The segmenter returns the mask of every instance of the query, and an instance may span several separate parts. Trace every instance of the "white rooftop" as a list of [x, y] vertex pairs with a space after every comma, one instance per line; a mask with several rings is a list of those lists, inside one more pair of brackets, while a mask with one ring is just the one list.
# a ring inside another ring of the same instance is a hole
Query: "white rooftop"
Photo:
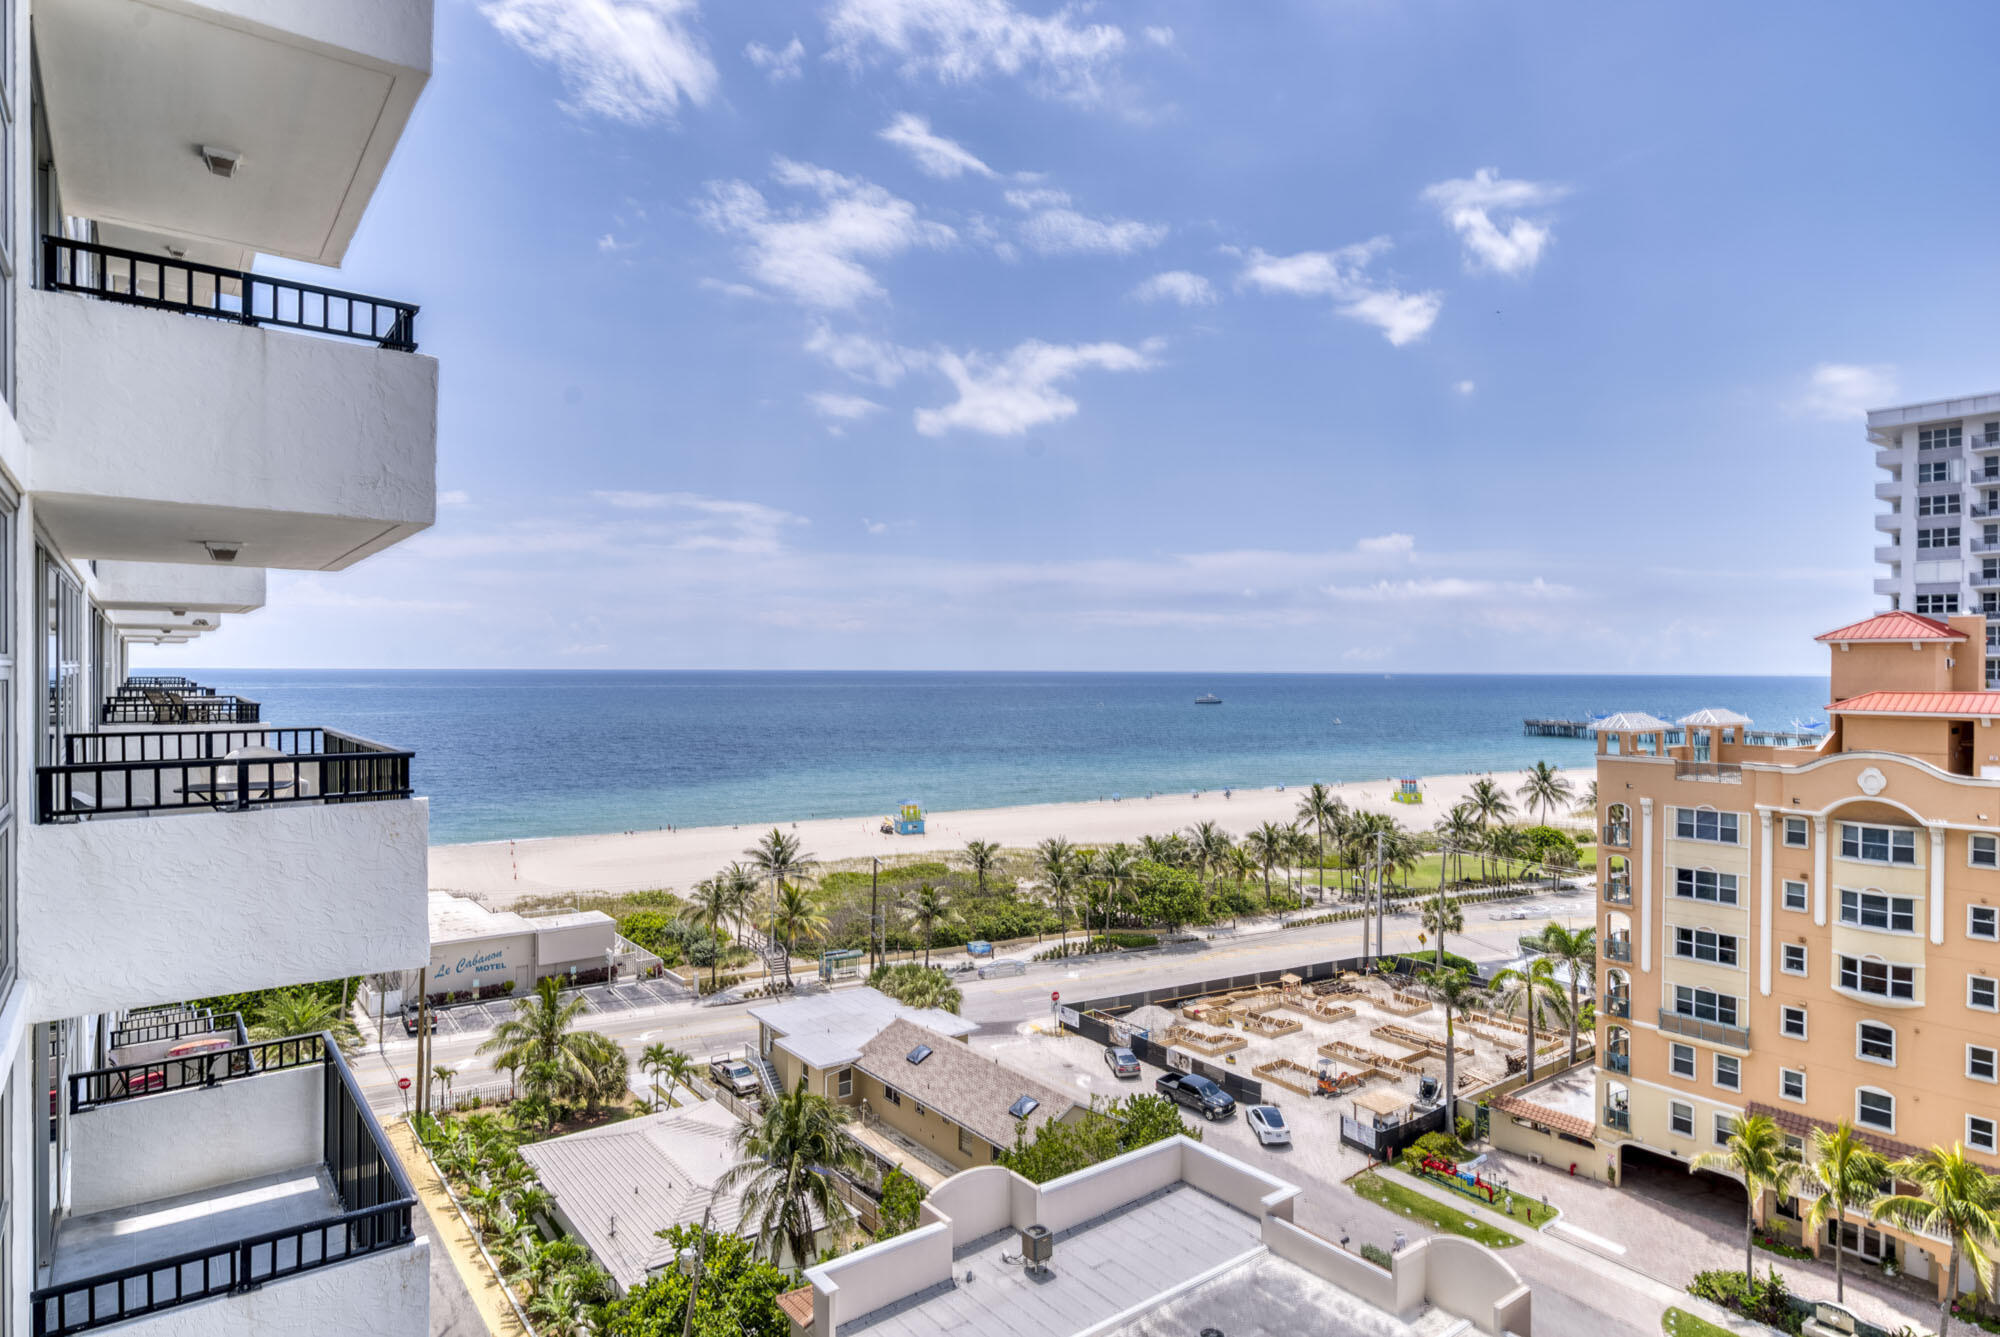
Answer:
[[1752, 723], [1750, 717], [1726, 708], [1705, 708], [1677, 720], [1680, 725], [1694, 727], [1737, 726], [1746, 726]]
[[1596, 721], [1594, 727], [1598, 733], [1645, 732], [1663, 731], [1672, 727], [1665, 721], [1644, 712], [1620, 712], [1606, 718]]
[[510, 911], [492, 911], [476, 901], [448, 892], [433, 890], [428, 893], [428, 919], [432, 944], [482, 939], [511, 934], [542, 932], [555, 929], [616, 922], [601, 911], [564, 912], [556, 915], [529, 917]]
[[899, 1018], [956, 1039], [978, 1030], [977, 1025], [944, 1010], [911, 1008], [870, 987], [827, 993], [748, 1009], [750, 1016], [774, 1032], [777, 1045], [810, 1067], [821, 1069], [852, 1063], [860, 1057], [863, 1047]]

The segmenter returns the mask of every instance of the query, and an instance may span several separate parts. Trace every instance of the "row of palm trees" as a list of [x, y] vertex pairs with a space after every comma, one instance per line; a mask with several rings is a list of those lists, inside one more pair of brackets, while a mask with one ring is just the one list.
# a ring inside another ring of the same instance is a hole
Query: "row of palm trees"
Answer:
[[[1536, 1051], [1540, 1036], [1552, 1023], [1567, 1026], [1570, 1064], [1576, 1063], [1580, 1046], [1579, 1027], [1585, 1015], [1580, 982], [1596, 960], [1595, 930], [1588, 926], [1574, 930], [1550, 920], [1537, 935], [1522, 940], [1530, 955], [1523, 965], [1502, 970], [1488, 984], [1463, 965], [1447, 966], [1441, 962], [1418, 973], [1417, 984], [1443, 1010], [1446, 1024], [1445, 1087], [1448, 1099], [1456, 1095], [1454, 1049], [1450, 1044], [1458, 1017], [1477, 1009], [1523, 1019], [1526, 1030], [1526, 1083], [1535, 1082]], [[1395, 969], [1386, 961], [1377, 964], [1384, 971]]]
[[[1745, 1279], [1754, 1279], [1754, 1235], [1759, 1207], [1766, 1190], [1779, 1197], [1812, 1195], [1813, 1201], [1804, 1218], [1804, 1229], [1814, 1235], [1855, 1213], [1946, 1241], [1949, 1249], [1937, 1333], [1946, 1335], [1956, 1302], [1961, 1258], [1972, 1267], [1978, 1293], [1991, 1293], [1994, 1251], [2000, 1248], [2000, 1180], [1973, 1161], [1958, 1142], [1892, 1160], [1875, 1151], [1848, 1121], [1812, 1129], [1810, 1160], [1792, 1148], [1770, 1115], [1737, 1116], [1725, 1146], [1694, 1158], [1690, 1170], [1719, 1170], [1737, 1175], [1746, 1187]], [[1837, 1245], [1833, 1251], [1837, 1300], [1844, 1300], [1844, 1250]]]
[[475, 1052], [498, 1055], [494, 1063], [524, 1090], [531, 1109], [540, 1115], [546, 1128], [552, 1128], [565, 1104], [580, 1104], [589, 1110], [624, 1097], [629, 1082], [629, 1059], [617, 1042], [598, 1032], [572, 1029], [586, 1006], [580, 994], [565, 1001], [556, 978], [542, 978], [534, 994], [516, 1000], [514, 1014], [501, 1022]]

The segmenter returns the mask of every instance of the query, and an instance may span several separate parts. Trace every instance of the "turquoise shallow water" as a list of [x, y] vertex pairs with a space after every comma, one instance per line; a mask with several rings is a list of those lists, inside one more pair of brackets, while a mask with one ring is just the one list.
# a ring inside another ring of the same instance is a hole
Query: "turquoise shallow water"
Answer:
[[[267, 724], [330, 726], [417, 751], [416, 785], [432, 798], [432, 836], [438, 843], [877, 813], [907, 798], [940, 809], [1083, 800], [1109, 795], [1348, 780], [1586, 762], [1592, 743], [1523, 737], [1521, 719], [1637, 709], [1672, 718], [1705, 706], [1729, 706], [1774, 729], [1823, 710], [1824, 679], [1560, 676], [488, 671], [328, 672], [207, 670], [198, 679], [261, 701]], [[1221, 707], [1194, 706], [1204, 692], [1224, 698]]]

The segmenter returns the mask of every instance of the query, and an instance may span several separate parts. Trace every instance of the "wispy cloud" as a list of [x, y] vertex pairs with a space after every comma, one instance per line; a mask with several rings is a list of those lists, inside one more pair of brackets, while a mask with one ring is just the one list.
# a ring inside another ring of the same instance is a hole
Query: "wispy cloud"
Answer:
[[1794, 412], [1829, 421], [1849, 421], [1864, 416], [1869, 409], [1889, 406], [1899, 397], [1896, 367], [1886, 364], [1820, 363], [1808, 375], [1805, 389], [1793, 402]]
[[1175, 33], [1173, 28], [1169, 26], [1147, 26], [1143, 31], [1148, 42], [1155, 46], [1164, 48], [1173, 46], [1175, 42]]
[[1476, 384], [1473, 380], [1465, 379], [1456, 382], [1453, 387], [1455, 393], [1461, 396], [1470, 396], [1476, 391]]
[[893, 387], [906, 373], [925, 363], [925, 355], [916, 350], [902, 348], [890, 342], [857, 333], [837, 334], [825, 325], [819, 325], [804, 343], [805, 350], [849, 376], [886, 388]]
[[1433, 184], [1422, 191], [1422, 199], [1438, 207], [1442, 216], [1460, 237], [1466, 269], [1519, 277], [1533, 271], [1552, 238], [1545, 211], [1569, 191], [1563, 184], [1501, 178], [1494, 168], [1479, 168], [1470, 179], [1454, 179]]
[[602, 490], [591, 493], [592, 499], [615, 512], [641, 512], [666, 516], [671, 527], [658, 533], [672, 550], [693, 552], [708, 551], [750, 555], [767, 555], [781, 551], [784, 531], [808, 523], [804, 517], [759, 502], [712, 497], [688, 492], [655, 492], [624, 490]]
[[713, 181], [696, 206], [699, 217], [716, 232], [742, 240], [744, 269], [758, 282], [805, 305], [825, 309], [842, 309], [884, 294], [880, 284], [862, 262], [889, 258], [915, 247], [940, 247], [956, 238], [950, 226], [920, 218], [916, 206], [867, 181], [782, 157], [775, 159], [771, 178], [780, 186], [817, 195], [818, 205], [775, 209], [758, 189], [742, 180]]
[[502, 36], [533, 58], [556, 67], [566, 87], [565, 106], [575, 113], [597, 115], [631, 125], [673, 122], [683, 100], [698, 107], [707, 103], [719, 84], [719, 74], [695, 25], [699, 14], [698, 0], [488, 0], [479, 11]]
[[1201, 306], [1215, 304], [1219, 299], [1211, 283], [1204, 277], [1185, 270], [1174, 270], [1155, 274], [1134, 287], [1129, 294], [1134, 299], [1147, 302], [1172, 301], [1184, 306]]
[[1391, 245], [1387, 238], [1379, 237], [1330, 251], [1305, 251], [1282, 257], [1254, 249], [1246, 256], [1237, 284], [1264, 292], [1332, 299], [1338, 314], [1377, 327], [1392, 345], [1401, 346], [1422, 337], [1434, 323], [1442, 306], [1442, 294], [1434, 290], [1411, 294], [1370, 278], [1367, 267]]
[[851, 422], [860, 420], [882, 409], [882, 405], [863, 396], [830, 392], [819, 392], [808, 395], [808, 402], [821, 417], [840, 422]]
[[1080, 345], [1056, 345], [1030, 339], [997, 359], [978, 353], [936, 352], [931, 364], [952, 382], [958, 393], [958, 400], [941, 408], [918, 410], [914, 421], [919, 432], [934, 437], [959, 429], [997, 436], [1017, 436], [1033, 428], [1076, 415], [1079, 405], [1059, 388], [1086, 370], [1118, 372], [1144, 370], [1154, 365], [1150, 350], [1109, 342]]
[[1168, 234], [1167, 226], [1126, 219], [1095, 219], [1070, 208], [1042, 210], [1020, 224], [1020, 239], [1033, 251], [1044, 256], [1083, 254], [1129, 255], [1158, 245]]
[[993, 169], [957, 142], [932, 132], [927, 118], [908, 112], [900, 114], [879, 133], [880, 138], [905, 151], [924, 174], [940, 179], [954, 179], [968, 173], [989, 178], [996, 176]]
[[831, 57], [858, 69], [882, 60], [896, 65], [906, 77], [930, 76], [944, 83], [968, 83], [994, 74], [1025, 77], [1037, 91], [1079, 102], [1094, 102], [1102, 96], [1104, 79], [1125, 45], [1124, 32], [1112, 25], [1079, 23], [1072, 6], [1065, 6], [1044, 17], [1026, 14], [1006, 0], [837, 0], [826, 15]]
[[751, 64], [764, 72], [768, 80], [773, 83], [789, 82], [802, 77], [806, 49], [795, 34], [783, 48], [773, 48], [755, 41], [746, 44], [744, 54]]

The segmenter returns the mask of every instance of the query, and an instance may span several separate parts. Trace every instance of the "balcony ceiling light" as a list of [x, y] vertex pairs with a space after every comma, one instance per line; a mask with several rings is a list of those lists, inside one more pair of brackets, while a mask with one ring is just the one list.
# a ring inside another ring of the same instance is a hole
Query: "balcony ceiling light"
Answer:
[[211, 174], [224, 178], [232, 178], [239, 169], [243, 156], [240, 150], [203, 144], [198, 151], [202, 160]]
[[216, 562], [225, 563], [233, 563], [237, 558], [243, 545], [241, 540], [208, 540], [202, 544], [209, 557]]

